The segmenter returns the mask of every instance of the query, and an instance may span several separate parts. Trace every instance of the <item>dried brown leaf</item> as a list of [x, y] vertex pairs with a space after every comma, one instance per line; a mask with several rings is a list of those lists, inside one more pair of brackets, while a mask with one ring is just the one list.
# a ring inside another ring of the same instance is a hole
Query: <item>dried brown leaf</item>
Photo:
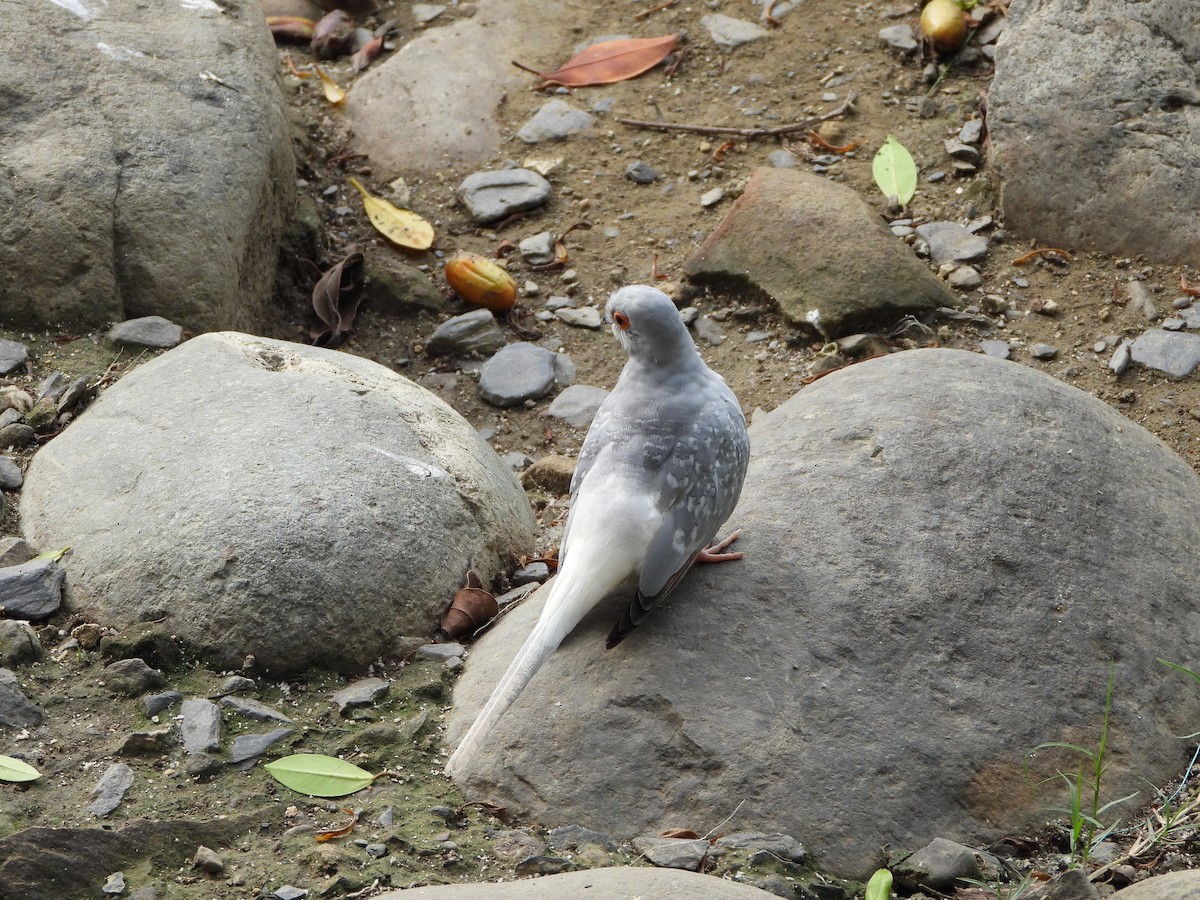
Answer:
[[680, 35], [676, 33], [656, 38], [638, 38], [611, 40], [592, 45], [578, 54], [556, 71], [547, 73], [532, 69], [515, 62], [518, 67], [537, 74], [544, 79], [546, 86], [555, 85], [574, 87], [609, 84], [635, 77], [660, 63], [675, 47]]
[[364, 44], [351, 56], [351, 64], [352, 72], [357, 73], [363, 71], [381, 52], [384, 40], [383, 36], [378, 36]]
[[310, 329], [310, 336], [316, 345], [328, 347], [336, 347], [343, 343], [350, 332], [363, 295], [364, 263], [363, 255], [351, 247], [347, 256], [322, 275], [314, 288], [312, 298], [313, 308], [321, 324]]

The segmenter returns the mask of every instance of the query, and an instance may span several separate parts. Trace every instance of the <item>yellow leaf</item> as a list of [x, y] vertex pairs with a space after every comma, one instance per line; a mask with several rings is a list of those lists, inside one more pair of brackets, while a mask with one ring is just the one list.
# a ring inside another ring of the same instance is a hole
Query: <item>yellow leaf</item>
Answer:
[[362, 196], [365, 211], [374, 227], [392, 242], [406, 248], [417, 250], [427, 250], [433, 243], [434, 233], [431, 224], [417, 214], [409, 210], [399, 208], [384, 199], [373, 196], [355, 178], [348, 178], [349, 184], [359, 191]]
[[342, 104], [346, 96], [346, 92], [319, 67], [314, 67], [323, 87], [324, 94], [328, 102], [333, 105], [338, 105]]

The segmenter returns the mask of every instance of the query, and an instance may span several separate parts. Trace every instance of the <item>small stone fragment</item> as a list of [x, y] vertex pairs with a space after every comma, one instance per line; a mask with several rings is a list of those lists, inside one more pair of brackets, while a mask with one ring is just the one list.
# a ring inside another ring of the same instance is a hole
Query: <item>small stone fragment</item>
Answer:
[[434, 643], [422, 645], [417, 651], [416, 655], [417, 659], [440, 660], [446, 660], [456, 656], [461, 657], [465, 652], [464, 646], [457, 642], [446, 642], [444, 643]]
[[104, 668], [105, 684], [115, 693], [133, 697], [164, 686], [166, 682], [162, 672], [149, 666], [144, 660], [135, 657], [114, 661]]
[[796, 164], [796, 156], [789, 151], [782, 149], [778, 149], [768, 154], [767, 159], [768, 164], [775, 168], [794, 168]]
[[0, 666], [9, 667], [16, 667], [37, 662], [44, 657], [44, 650], [37, 634], [27, 622], [12, 620], [0, 620]]
[[725, 335], [719, 324], [708, 316], [701, 316], [694, 321], [693, 328], [697, 335], [711, 345], [716, 346], [720, 345], [725, 339]]
[[634, 847], [655, 866], [698, 871], [703, 860], [709, 855], [712, 848], [707, 840], [698, 839], [663, 838], [655, 836], [638, 837], [633, 841]]
[[787, 860], [799, 864], [806, 860], [806, 850], [800, 842], [789, 835], [778, 833], [741, 832], [723, 836], [716, 841], [716, 846], [731, 849], [749, 849], [768, 852], [774, 857]]
[[477, 222], [484, 223], [503, 218], [517, 212], [535, 208], [544, 204], [551, 197], [552, 187], [544, 177], [526, 169], [505, 169], [496, 171], [474, 173], [466, 177], [459, 188], [459, 195]]
[[90, 794], [94, 799], [87, 810], [96, 817], [103, 817], [115, 810], [134, 781], [134, 771], [127, 765], [120, 763], [108, 767]]
[[511, 577], [511, 582], [514, 587], [518, 587], [532, 583], [540, 584], [547, 580], [550, 574], [549, 567], [545, 562], [532, 562], [515, 570]]
[[142, 346], [157, 349], [167, 349], [178, 345], [182, 338], [182, 327], [160, 316], [147, 316], [124, 321], [112, 327], [108, 333], [108, 339], [119, 345]]
[[279, 728], [266, 733], [250, 734], [243, 734], [234, 739], [229, 752], [231, 762], [237, 764], [256, 759], [274, 744], [294, 733], [294, 729], [286, 728]]
[[1200, 366], [1200, 335], [1166, 331], [1162, 329], [1149, 329], [1133, 342], [1131, 352], [1133, 361], [1177, 379], [1186, 378]]
[[731, 51], [747, 43], [766, 37], [770, 32], [755, 23], [720, 14], [712, 14], [701, 17], [701, 23], [708, 31], [714, 43], [723, 51]]
[[1121, 342], [1116, 349], [1113, 354], [1108, 365], [1111, 371], [1118, 375], [1123, 374], [1128, 368], [1132, 361], [1132, 349], [1133, 341], [1126, 339]]
[[658, 172], [648, 164], [641, 160], [632, 163], [625, 169], [624, 174], [626, 178], [638, 184], [650, 184], [654, 182], [658, 179]]
[[52, 558], [36, 558], [25, 563], [0, 568], [0, 609], [6, 617], [26, 619], [41, 619], [51, 615], [60, 608], [62, 599], [62, 585], [66, 572]]
[[599, 330], [602, 325], [602, 315], [596, 306], [587, 306], [578, 309], [566, 307], [555, 310], [555, 314], [558, 319], [572, 326], [595, 330]]
[[192, 754], [219, 750], [222, 720], [220, 711], [217, 706], [210, 701], [198, 698], [183, 701], [181, 709], [182, 720], [180, 726], [183, 746], [186, 753]]
[[1070, 869], [1057, 875], [1041, 887], [1038, 892], [1039, 900], [1100, 900], [1101, 896], [1092, 883], [1088, 879], [1084, 871], [1080, 869]]
[[225, 865], [221, 857], [210, 848], [200, 845], [197, 850], [192, 862], [192, 867], [212, 877], [221, 877], [225, 872]]
[[1130, 281], [1125, 287], [1130, 303], [1130, 308], [1140, 313], [1148, 322], [1157, 319], [1159, 315], [1157, 306], [1147, 285], [1141, 281]]
[[287, 724], [293, 724], [293, 720], [283, 713], [268, 705], [252, 699], [229, 696], [224, 696], [219, 702], [220, 706], [230, 710], [237, 714], [262, 721], [275, 721]]
[[926, 846], [907, 857], [894, 871], [910, 876], [921, 886], [940, 891], [951, 889], [956, 880], [962, 878], [980, 878], [982, 874], [973, 848], [941, 838], [935, 838]]
[[903, 54], [907, 54], [915, 52], [918, 46], [911, 26], [902, 24], [882, 28], [878, 34], [880, 40], [888, 47]]
[[956, 223], [943, 221], [924, 224], [917, 227], [916, 231], [929, 245], [930, 255], [935, 265], [940, 265], [951, 262], [966, 262], [979, 261], [988, 254], [988, 241], [984, 238], [970, 233], [963, 226]]
[[547, 411], [547, 415], [560, 420], [575, 428], [584, 429], [590, 425], [600, 405], [608, 395], [608, 391], [601, 388], [585, 385], [571, 385], [563, 390], [552, 402]]
[[544, 397], [553, 387], [555, 380], [555, 353], [534, 344], [526, 342], [519, 342], [506, 346], [484, 363], [480, 375], [479, 389], [481, 397], [487, 402], [500, 407], [508, 407], [518, 405], [530, 399], [535, 400]]
[[15, 674], [7, 668], [0, 668], [0, 727], [12, 728], [16, 729], [36, 726], [42, 723], [44, 715], [41, 709], [29, 700], [21, 690]]
[[427, 24], [445, 12], [447, 7], [442, 4], [436, 4], [414, 3], [411, 7], [411, 12], [415, 21], [422, 25]]
[[70, 636], [77, 641], [82, 649], [86, 651], [93, 651], [98, 648], [105, 632], [103, 627], [97, 623], [82, 623], [71, 630]]
[[551, 232], [545, 231], [521, 240], [518, 245], [518, 250], [526, 263], [533, 266], [547, 265], [555, 260], [555, 237]]
[[385, 844], [381, 843], [368, 843], [364, 849], [367, 854], [373, 858], [380, 859], [386, 856], [388, 852]]
[[1046, 361], [1052, 360], [1057, 357], [1058, 351], [1056, 347], [1043, 343], [1035, 343], [1030, 348], [1030, 355], [1036, 359]]
[[109, 875], [107, 880], [100, 890], [106, 895], [118, 895], [124, 892], [126, 885], [123, 872], [117, 872]]
[[188, 756], [184, 761], [183, 770], [187, 776], [201, 782], [206, 782], [219, 773], [224, 765], [220, 757], [208, 752], [199, 752]]
[[248, 677], [240, 675], [231, 675], [224, 679], [219, 688], [220, 695], [230, 695], [250, 691], [254, 691], [258, 688], [254, 680]]
[[128, 735], [119, 750], [119, 754], [129, 756], [145, 756], [162, 754], [169, 746], [169, 729], [159, 729], [146, 732], [136, 732]]
[[0, 456], [0, 489], [12, 491], [19, 489], [23, 483], [23, 474], [17, 464], [11, 459], [5, 456]]
[[271, 895], [278, 900], [303, 900], [308, 897], [308, 890], [289, 885], [284, 885], [278, 889]]
[[348, 709], [372, 704], [388, 694], [390, 687], [389, 683], [381, 678], [369, 677], [357, 681], [333, 694], [331, 700], [337, 707], [340, 714], [345, 715]]
[[5, 339], [0, 339], [0, 375], [8, 374], [24, 364], [28, 358], [28, 351], [25, 345], [17, 342]]
[[982, 340], [980, 343], [981, 350], [987, 355], [1006, 360], [1011, 358], [1011, 348], [1007, 341], [999, 340]]
[[0, 537], [0, 567], [8, 567], [22, 564], [31, 560], [37, 555], [29, 545], [21, 538], [14, 536]]
[[177, 691], [168, 691], [160, 693], [147, 695], [142, 700], [146, 716], [149, 718], [159, 714], [173, 705], [182, 702], [182, 694]]
[[609, 853], [614, 853], [618, 851], [619, 847], [615, 839], [605, 833], [592, 830], [576, 825], [567, 825], [550, 830], [547, 835], [549, 847], [556, 851], [573, 851], [589, 845], [597, 846]]
[[981, 286], [984, 282], [981, 275], [974, 267], [963, 265], [954, 268], [947, 277], [947, 282], [953, 287], [962, 291], [972, 290]]
[[975, 166], [980, 162], [981, 157], [978, 149], [968, 144], [955, 140], [947, 139], [943, 141], [945, 150], [948, 155], [955, 159], [963, 161]]
[[523, 860], [514, 866], [514, 872], [521, 877], [536, 875], [553, 875], [568, 871], [574, 867], [572, 862], [564, 858], [536, 855]]
[[590, 128], [595, 121], [595, 117], [586, 111], [575, 108], [562, 99], [555, 98], [546, 102], [517, 132], [517, 137], [526, 143], [534, 144], [547, 140], [560, 140]]
[[36, 432], [30, 426], [20, 423], [13, 423], [0, 427], [0, 450], [9, 449], [19, 449], [29, 446], [36, 438]]
[[968, 144], [976, 144], [981, 140], [982, 136], [983, 123], [982, 119], [972, 119], [965, 122], [961, 128], [957, 138], [961, 143]]
[[702, 207], [707, 208], [714, 206], [722, 200], [724, 196], [724, 190], [719, 187], [714, 187], [702, 195], [700, 199], [700, 203]]
[[492, 838], [492, 850], [497, 856], [508, 859], [526, 860], [544, 853], [547, 845], [523, 830], [513, 829], [495, 833]]

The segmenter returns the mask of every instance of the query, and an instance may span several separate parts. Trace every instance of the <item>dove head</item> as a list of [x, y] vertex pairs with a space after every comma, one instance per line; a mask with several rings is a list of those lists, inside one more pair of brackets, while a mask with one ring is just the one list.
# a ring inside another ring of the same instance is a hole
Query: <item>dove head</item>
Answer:
[[631, 285], [619, 289], [611, 295], [606, 305], [605, 319], [611, 323], [613, 334], [633, 360], [661, 363], [676, 359], [685, 359], [696, 353], [695, 345], [672, 300], [664, 293], [653, 287], [641, 285]]

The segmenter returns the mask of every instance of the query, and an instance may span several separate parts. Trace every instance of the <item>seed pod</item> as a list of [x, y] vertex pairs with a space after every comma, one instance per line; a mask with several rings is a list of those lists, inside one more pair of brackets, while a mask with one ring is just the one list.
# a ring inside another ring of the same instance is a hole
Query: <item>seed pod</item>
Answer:
[[517, 284], [506, 270], [493, 260], [470, 252], [458, 252], [445, 264], [445, 273], [448, 283], [462, 299], [469, 303], [495, 311], [506, 311], [516, 304]]
[[468, 571], [465, 587], [457, 592], [446, 612], [443, 614], [440, 627], [435, 638], [435, 642], [444, 642], [471, 632], [498, 616], [499, 606], [493, 595], [483, 588], [481, 578], [475, 571]]
[[967, 30], [966, 20], [962, 9], [956, 0], [930, 0], [921, 13], [920, 24], [922, 35], [940, 53], [952, 53], [960, 48], [966, 40]]

